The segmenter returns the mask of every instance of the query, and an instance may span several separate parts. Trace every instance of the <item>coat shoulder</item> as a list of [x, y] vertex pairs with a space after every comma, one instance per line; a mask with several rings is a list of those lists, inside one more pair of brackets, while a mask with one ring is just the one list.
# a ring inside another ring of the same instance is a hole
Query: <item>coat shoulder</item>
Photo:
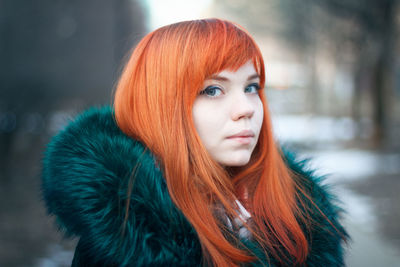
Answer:
[[93, 108], [83, 113], [71, 122], [51, 140], [47, 147], [43, 161], [42, 182], [43, 197], [49, 213], [55, 215], [58, 225], [68, 235], [78, 236], [80, 240], [76, 254], [81, 262], [96, 264], [126, 266], [134, 263], [135, 266], [145, 266], [149, 264], [170, 264], [178, 266], [182, 263], [190, 264], [199, 259], [197, 239], [192, 237], [196, 234], [171, 200], [161, 171], [157, 166], [154, 155], [140, 142], [125, 135], [116, 124], [112, 108]]
[[[325, 182], [327, 176], [321, 176], [316, 174], [315, 170], [310, 167], [310, 159], [301, 159], [293, 152], [283, 147], [283, 154], [288, 166], [293, 172], [299, 180], [304, 193], [300, 192], [300, 196], [301, 200], [304, 204], [307, 211], [311, 218], [310, 225], [304, 229], [308, 234], [310, 249], [307, 261], [307, 266], [344, 266], [344, 244], [349, 237], [342, 223], [343, 215], [345, 212], [342, 207], [343, 204], [333, 192], [333, 186]], [[308, 196], [304, 195], [305, 192]]]

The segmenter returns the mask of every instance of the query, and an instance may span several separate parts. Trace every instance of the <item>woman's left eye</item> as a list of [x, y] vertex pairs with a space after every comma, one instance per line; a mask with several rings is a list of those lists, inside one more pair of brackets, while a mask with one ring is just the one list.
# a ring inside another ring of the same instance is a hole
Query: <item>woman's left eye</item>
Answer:
[[256, 92], [260, 89], [260, 85], [256, 83], [255, 83], [248, 85], [245, 89], [245, 93], [258, 93]]

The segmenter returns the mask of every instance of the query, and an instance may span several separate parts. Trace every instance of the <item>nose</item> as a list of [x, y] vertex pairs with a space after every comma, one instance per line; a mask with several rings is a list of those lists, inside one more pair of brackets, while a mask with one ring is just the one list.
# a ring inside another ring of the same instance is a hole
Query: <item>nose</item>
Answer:
[[232, 120], [236, 121], [245, 118], [250, 118], [254, 115], [255, 109], [254, 104], [250, 99], [248, 94], [243, 93], [234, 97], [231, 107], [231, 116]]

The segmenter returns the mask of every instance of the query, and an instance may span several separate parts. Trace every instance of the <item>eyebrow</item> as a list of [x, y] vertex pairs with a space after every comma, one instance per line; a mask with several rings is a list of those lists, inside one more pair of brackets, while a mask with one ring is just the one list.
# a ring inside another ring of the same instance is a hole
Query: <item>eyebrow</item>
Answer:
[[[210, 77], [205, 80], [212, 80], [225, 81], [229, 81], [229, 79], [223, 76], [217, 75], [211, 75]], [[257, 74], [250, 75], [247, 79], [247, 81], [258, 78], [260, 78], [260, 76], [256, 73]]]

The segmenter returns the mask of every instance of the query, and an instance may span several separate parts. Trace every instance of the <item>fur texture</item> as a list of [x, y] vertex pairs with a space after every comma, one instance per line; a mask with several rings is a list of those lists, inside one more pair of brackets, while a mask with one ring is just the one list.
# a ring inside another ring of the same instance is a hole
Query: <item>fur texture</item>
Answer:
[[[162, 173], [156, 163], [152, 154], [139, 142], [125, 135], [116, 125], [111, 107], [98, 109], [94, 108], [82, 114], [51, 140], [47, 148], [43, 164], [43, 177], [42, 185], [43, 195], [49, 214], [55, 215], [61, 230], [68, 236], [76, 236], [80, 238], [74, 257], [73, 266], [201, 266], [202, 252], [196, 233], [180, 211], [175, 206], [171, 200]], [[289, 167], [302, 177], [305, 188], [310, 191], [314, 202], [332, 223], [329, 223], [306, 198], [313, 215], [313, 221], [309, 234], [310, 252], [307, 261], [307, 266], [344, 266], [342, 240], [347, 234], [339, 222], [340, 208], [336, 205], [337, 201], [320, 182], [322, 178], [314, 176], [312, 172], [306, 170], [306, 162], [298, 162], [290, 152], [285, 151], [285, 157]], [[268, 259], [262, 251], [254, 244], [248, 242], [244, 244], [260, 259], [250, 266], [279, 266], [274, 258]], [[127, 205], [127, 194], [132, 189], [129, 205]], [[128, 218], [126, 225], [122, 223]]]

